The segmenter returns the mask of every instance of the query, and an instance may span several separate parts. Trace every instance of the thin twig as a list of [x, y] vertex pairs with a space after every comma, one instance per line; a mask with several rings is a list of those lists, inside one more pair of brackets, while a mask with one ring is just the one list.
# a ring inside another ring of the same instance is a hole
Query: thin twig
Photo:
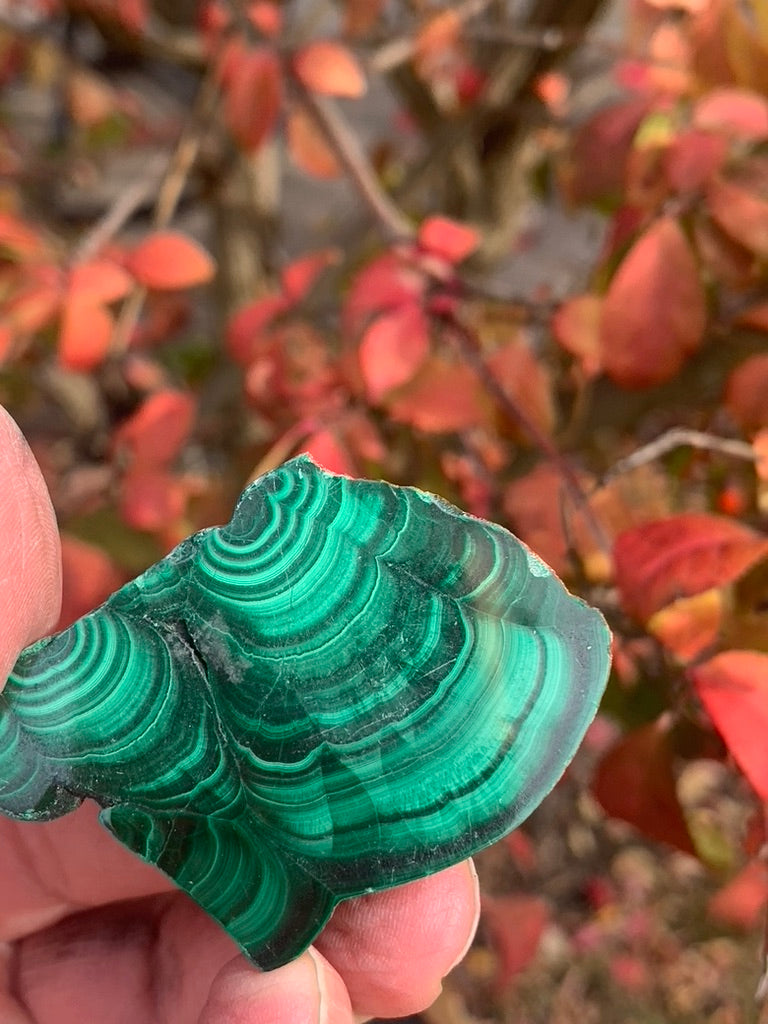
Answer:
[[[385, 73], [393, 70], [410, 59], [416, 51], [418, 44], [418, 32], [385, 42], [367, 61], [370, 70], [379, 73]], [[484, 12], [492, 4], [493, 0], [466, 0], [456, 6], [453, 11], [459, 23], [464, 23]]]
[[131, 183], [123, 192], [119, 193], [114, 202], [103, 215], [83, 237], [71, 254], [71, 264], [86, 262], [96, 256], [101, 249], [128, 223], [139, 208], [156, 192], [158, 185], [158, 174], [141, 181]]
[[744, 441], [719, 437], [697, 430], [679, 427], [673, 428], [614, 464], [603, 477], [603, 484], [607, 481], [658, 459], [680, 447], [690, 447], [700, 450], [711, 451], [738, 459], [755, 462], [758, 457], [752, 445]]
[[484, 359], [479, 340], [472, 330], [453, 313], [448, 312], [435, 315], [453, 339], [461, 356], [474, 371], [488, 393], [511, 419], [515, 421], [536, 446], [552, 463], [558, 471], [572, 500], [585, 517], [585, 521], [600, 549], [609, 554], [612, 545], [589, 502], [589, 498], [569, 463], [548, 437], [530, 418], [500, 383]]
[[293, 81], [300, 103], [322, 134], [336, 157], [356, 187], [360, 196], [388, 237], [393, 241], [411, 240], [415, 233], [412, 224], [381, 187], [376, 175], [355, 134], [348, 125], [334, 102], [307, 89], [294, 77]]
[[[197, 158], [204, 133], [215, 110], [219, 91], [213, 63], [202, 80], [190, 118], [179, 139], [171, 156], [159, 187], [153, 215], [153, 226], [159, 230], [168, 226], [172, 219], [192, 168]], [[146, 298], [146, 289], [137, 285], [125, 300], [113, 334], [111, 350], [114, 355], [127, 351]]]

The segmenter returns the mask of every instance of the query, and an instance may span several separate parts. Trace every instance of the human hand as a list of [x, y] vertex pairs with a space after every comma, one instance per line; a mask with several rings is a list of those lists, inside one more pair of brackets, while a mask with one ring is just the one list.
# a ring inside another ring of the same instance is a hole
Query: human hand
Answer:
[[[314, 947], [292, 963], [264, 975], [251, 968], [221, 929], [163, 876], [121, 847], [97, 822], [97, 807], [87, 801], [75, 813], [45, 824], [20, 824], [0, 817], [0, 1020], [5, 1024], [261, 1024], [348, 1024], [367, 1016], [401, 1016], [427, 1006], [438, 994], [441, 979], [463, 954], [474, 932], [478, 913], [477, 883], [470, 861], [424, 880], [341, 904]], [[37, 465], [13, 421], [0, 408], [0, 623], [0, 689], [21, 648], [53, 628], [58, 614], [60, 575], [58, 536], [50, 502]]]

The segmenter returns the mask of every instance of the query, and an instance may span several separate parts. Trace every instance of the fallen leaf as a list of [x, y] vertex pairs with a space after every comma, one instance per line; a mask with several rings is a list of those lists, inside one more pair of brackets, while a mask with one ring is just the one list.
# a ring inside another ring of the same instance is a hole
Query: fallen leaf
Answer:
[[616, 580], [623, 606], [627, 612], [645, 624], [655, 612], [681, 597], [690, 596], [734, 581], [768, 554], [768, 538], [726, 517], [692, 513], [677, 515], [647, 523], [620, 533], [614, 545]]
[[602, 357], [606, 373], [617, 383], [628, 388], [641, 388], [659, 384], [675, 376], [688, 356], [701, 345], [706, 324], [706, 304], [697, 266], [682, 230], [674, 218], [665, 216], [659, 219], [646, 230], [629, 251], [612, 279], [604, 299], [601, 327]]
[[768, 730], [768, 654], [747, 650], [730, 650], [721, 653], [704, 663], [689, 669], [690, 679], [715, 728], [720, 734], [735, 761], [762, 800], [768, 800], [768, 745], [765, 740]]

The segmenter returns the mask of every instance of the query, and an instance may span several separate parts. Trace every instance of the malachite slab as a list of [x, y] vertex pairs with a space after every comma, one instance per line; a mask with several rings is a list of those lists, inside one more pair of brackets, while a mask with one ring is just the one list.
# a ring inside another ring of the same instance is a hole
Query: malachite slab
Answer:
[[537, 557], [503, 528], [474, 518], [422, 491], [330, 475], [302, 456], [263, 476], [244, 492], [228, 525], [200, 532], [68, 629], [23, 651], [0, 699], [0, 812], [19, 820], [42, 821], [68, 813], [89, 797], [102, 806], [101, 821], [129, 848], [165, 872], [223, 926], [253, 962], [270, 969], [295, 957], [316, 937], [339, 900], [413, 880], [458, 862], [514, 829], [539, 803], [569, 764], [600, 701], [609, 668], [609, 632], [600, 614], [572, 595]]

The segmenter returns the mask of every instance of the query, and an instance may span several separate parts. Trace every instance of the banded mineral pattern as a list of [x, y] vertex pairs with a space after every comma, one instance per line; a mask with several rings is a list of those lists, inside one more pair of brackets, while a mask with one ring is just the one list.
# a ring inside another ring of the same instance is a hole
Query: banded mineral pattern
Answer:
[[551, 789], [572, 757], [600, 701], [609, 668], [609, 634], [601, 615], [573, 596], [525, 546], [501, 527], [467, 516], [432, 495], [412, 489], [330, 475], [302, 456], [257, 480], [244, 492], [228, 525], [198, 533], [69, 629], [24, 650], [0, 699], [0, 812], [21, 820], [46, 820], [65, 814], [89, 796], [102, 805], [101, 820], [129, 848], [164, 871], [223, 926], [254, 962], [267, 969], [293, 959], [317, 935], [339, 900], [406, 882], [451, 865], [496, 840], [521, 822]]

